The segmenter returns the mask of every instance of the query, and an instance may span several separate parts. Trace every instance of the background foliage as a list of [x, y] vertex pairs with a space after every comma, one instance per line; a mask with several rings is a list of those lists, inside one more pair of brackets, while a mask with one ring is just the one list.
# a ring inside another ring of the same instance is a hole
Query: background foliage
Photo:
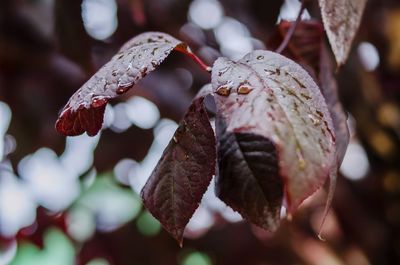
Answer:
[[[294, 19], [299, 5], [298, 1], [284, 1], [227, 0], [163, 0], [86, 0], [82, 1], [52, 0], [3, 0], [0, 4], [0, 145], [0, 264], [57, 264], [279, 264], [397, 264], [400, 259], [400, 154], [400, 108], [398, 103], [400, 86], [400, 3], [395, 0], [370, 0], [348, 62], [338, 72], [340, 95], [345, 108], [349, 113], [352, 137], [341, 171], [331, 213], [324, 229], [326, 243], [315, 238], [322, 213], [325, 193], [321, 191], [304, 203], [291, 222], [285, 220], [277, 233], [271, 234], [241, 221], [240, 217], [215, 198], [211, 190], [204, 196], [203, 203], [189, 224], [184, 247], [180, 248], [141, 205], [138, 193], [148, 177], [194, 95], [210, 77], [180, 53], [167, 59], [157, 72], [152, 73], [131, 92], [107, 109], [106, 126], [100, 137], [90, 138], [83, 136], [65, 139], [55, 132], [54, 125], [58, 112], [72, 93], [114, 54], [125, 41], [144, 31], [164, 31], [187, 42], [203, 60], [210, 64], [220, 55], [237, 58], [253, 49], [264, 48], [273, 35], [277, 18]], [[319, 18], [318, 1], [311, 1], [306, 8], [313, 17]]]

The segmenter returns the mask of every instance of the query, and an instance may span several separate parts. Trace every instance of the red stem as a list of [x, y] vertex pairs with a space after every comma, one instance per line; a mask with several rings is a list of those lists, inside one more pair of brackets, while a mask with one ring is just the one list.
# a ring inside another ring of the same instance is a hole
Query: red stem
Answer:
[[184, 47], [178, 46], [174, 49], [187, 55], [192, 59], [204, 70], [210, 73], [212, 69], [213, 68], [207, 65], [198, 57], [191, 51], [189, 47]]
[[298, 24], [301, 20], [301, 17], [305, 9], [305, 2], [308, 0], [302, 0], [301, 3], [301, 7], [298, 14], [296, 19], [294, 23], [292, 23], [292, 24], [285, 36], [282, 42], [275, 52], [278, 53], [282, 53], [282, 51], [286, 48], [290, 41], [290, 40], [294, 33]]

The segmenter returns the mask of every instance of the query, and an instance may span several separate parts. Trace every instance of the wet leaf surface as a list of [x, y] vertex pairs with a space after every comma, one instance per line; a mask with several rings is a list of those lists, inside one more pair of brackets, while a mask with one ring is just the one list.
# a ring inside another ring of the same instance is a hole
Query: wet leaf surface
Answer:
[[182, 245], [183, 233], [186, 225], [197, 208], [215, 172], [215, 159], [216, 161], [215, 138], [214, 133], [209, 121], [207, 113], [203, 104], [204, 97], [200, 96], [193, 101], [187, 112], [149, 179], [141, 192], [144, 204], [154, 217], [158, 219], [166, 230]]
[[85, 132], [91, 136], [96, 135], [101, 128], [105, 107], [109, 100], [127, 92], [134, 85], [141, 79], [163, 62], [174, 49], [186, 53], [193, 58], [197, 58], [190, 52], [185, 44], [165, 33], [153, 32], [149, 32], [138, 35], [126, 43], [114, 57], [93, 76], [72, 96], [67, 104], [62, 111], [56, 123], [56, 128], [59, 133], [63, 135], [70, 136], [79, 135]]
[[[300, 22], [286, 49], [284, 51], [284, 55], [296, 61], [304, 67], [319, 85], [320, 90], [324, 97], [331, 115], [336, 136], [336, 140], [338, 161], [338, 165], [340, 165], [345, 153], [349, 140], [349, 131], [347, 125], [347, 115], [343, 109], [339, 99], [338, 88], [334, 72], [334, 68], [327, 48], [324, 42], [324, 34], [322, 25], [319, 21], [313, 20], [307, 20]], [[292, 22], [283, 21], [278, 25], [277, 30], [278, 35], [271, 38], [269, 47], [274, 50], [279, 44], [292, 24]]]
[[[212, 83], [216, 96], [216, 103], [219, 114], [226, 124], [226, 131], [230, 133], [252, 134], [256, 138], [261, 137], [275, 146], [280, 176], [283, 180], [284, 186], [285, 198], [289, 212], [293, 212], [302, 201], [322, 186], [332, 169], [336, 169], [335, 148], [335, 135], [330, 114], [324, 99], [318, 87], [306, 71], [297, 64], [287, 58], [275, 53], [266, 51], [254, 51], [236, 62], [223, 58], [218, 59], [214, 65], [212, 75]], [[247, 209], [240, 209], [246, 213], [251, 214]], [[221, 156], [217, 159], [221, 162]]]
[[319, 0], [319, 4], [321, 9], [321, 13], [325, 29], [327, 33], [329, 41], [336, 59], [338, 66], [344, 64], [348, 57], [352, 43], [359, 27], [367, 0]]

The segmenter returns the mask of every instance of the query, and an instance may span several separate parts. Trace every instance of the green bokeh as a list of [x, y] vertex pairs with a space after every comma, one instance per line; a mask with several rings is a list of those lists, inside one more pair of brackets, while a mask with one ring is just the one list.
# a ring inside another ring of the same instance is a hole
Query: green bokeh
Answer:
[[195, 251], [197, 252], [192, 252], [186, 256], [183, 260], [181, 265], [213, 265], [209, 256], [201, 252]]
[[36, 246], [30, 243], [24, 242], [19, 244], [16, 256], [10, 265], [75, 265], [75, 250], [73, 245], [71, 241], [65, 236], [63, 232], [55, 228], [49, 228], [44, 235], [44, 248], [40, 249]]
[[109, 262], [106, 260], [101, 258], [97, 258], [93, 260], [92, 260], [85, 265], [109, 265]]
[[144, 235], [149, 236], [153, 236], [157, 235], [160, 231], [161, 227], [160, 223], [147, 211], [145, 211], [138, 217], [137, 222], [137, 226], [139, 231]]

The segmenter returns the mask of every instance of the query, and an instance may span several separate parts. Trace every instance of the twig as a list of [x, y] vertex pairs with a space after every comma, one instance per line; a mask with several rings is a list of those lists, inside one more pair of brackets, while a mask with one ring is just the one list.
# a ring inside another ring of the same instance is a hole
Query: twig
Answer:
[[307, 0], [302, 0], [301, 3], [301, 7], [299, 11], [298, 15], [294, 23], [292, 23], [282, 42], [278, 48], [276, 49], [276, 53], [282, 53], [282, 51], [286, 48], [290, 41], [290, 40], [294, 33], [298, 24], [301, 20], [302, 15], [305, 9], [305, 4]]
[[178, 46], [174, 49], [187, 55], [199, 65], [205, 71], [210, 73], [212, 69], [213, 68], [207, 65], [198, 57], [194, 54], [188, 46]]

